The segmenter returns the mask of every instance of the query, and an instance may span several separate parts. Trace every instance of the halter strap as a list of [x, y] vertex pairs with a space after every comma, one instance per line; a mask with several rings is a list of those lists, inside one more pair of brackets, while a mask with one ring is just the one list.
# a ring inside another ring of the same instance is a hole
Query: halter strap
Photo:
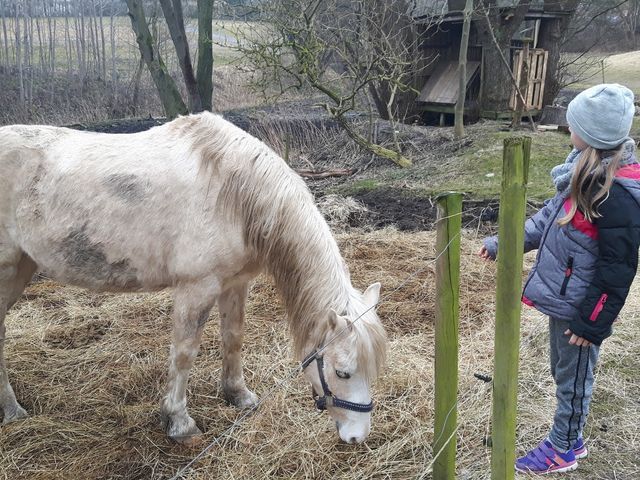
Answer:
[[314, 351], [302, 361], [303, 370], [307, 368], [313, 361], [315, 359], [317, 363], [317, 367], [320, 380], [323, 391], [323, 396], [317, 395], [314, 399], [317, 409], [322, 411], [327, 409], [327, 407], [331, 406], [361, 413], [367, 413], [373, 410], [373, 402], [371, 401], [366, 404], [352, 402], [340, 399], [334, 396], [327, 383], [324, 374], [324, 367], [323, 356]]

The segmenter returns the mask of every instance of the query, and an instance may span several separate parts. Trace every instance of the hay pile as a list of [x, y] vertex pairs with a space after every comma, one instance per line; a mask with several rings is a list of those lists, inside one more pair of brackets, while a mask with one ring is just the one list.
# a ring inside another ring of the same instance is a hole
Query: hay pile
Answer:
[[[7, 363], [17, 397], [32, 416], [24, 421], [0, 428], [0, 478], [131, 479], [169, 478], [199, 451], [169, 443], [159, 426], [158, 406], [166, 375], [166, 362], [170, 333], [170, 297], [167, 293], [117, 296], [92, 293], [43, 281], [33, 284], [8, 317]], [[391, 337], [388, 369], [374, 387], [375, 408], [371, 436], [365, 445], [342, 445], [328, 416], [314, 411], [307, 384], [299, 377], [268, 399], [264, 405], [190, 471], [187, 479], [312, 478], [316, 479], [431, 478], [428, 467], [432, 460], [434, 277], [433, 263], [412, 281], [395, 291], [409, 274], [434, 257], [435, 233], [400, 234], [392, 229], [365, 234], [339, 234], [339, 242], [352, 271], [353, 283], [362, 289], [376, 280], [383, 283], [383, 302], [378, 309]], [[586, 432], [593, 454], [570, 479], [639, 478], [640, 424], [640, 328], [638, 322], [638, 286], [632, 301], [614, 339], [607, 344], [601, 365], [591, 421]], [[459, 479], [489, 479], [489, 449], [484, 446], [491, 412], [491, 386], [474, 378], [473, 373], [491, 374], [495, 266], [474, 256], [479, 242], [471, 231], [463, 239], [461, 286], [459, 433]], [[295, 367], [282, 309], [271, 282], [261, 277], [251, 290], [245, 348], [245, 373], [248, 385], [260, 396]], [[523, 320], [518, 447], [519, 452], [537, 442], [547, 431], [555, 399], [547, 366], [545, 319], [528, 309]], [[190, 413], [205, 432], [207, 444], [242, 414], [224, 403], [218, 384], [221, 367], [217, 315], [213, 313], [192, 375], [189, 390]]]

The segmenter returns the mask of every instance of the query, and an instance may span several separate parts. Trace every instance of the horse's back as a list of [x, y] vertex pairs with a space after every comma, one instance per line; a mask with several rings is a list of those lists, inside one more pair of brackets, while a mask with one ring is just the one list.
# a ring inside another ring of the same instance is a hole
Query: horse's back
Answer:
[[44, 270], [59, 280], [96, 289], [119, 290], [152, 290], [171, 285], [180, 279], [204, 276], [215, 262], [203, 263], [202, 254], [214, 253], [214, 241], [219, 251], [235, 250], [232, 229], [223, 238], [212, 200], [216, 197], [218, 182], [201, 177], [198, 157], [186, 142], [171, 136], [169, 127], [164, 126], [136, 134], [116, 135], [79, 132], [63, 128], [15, 126], [0, 130], [0, 145], [7, 151], [15, 151], [8, 160], [0, 156], [0, 170], [8, 170], [11, 183], [1, 220], [5, 233]]

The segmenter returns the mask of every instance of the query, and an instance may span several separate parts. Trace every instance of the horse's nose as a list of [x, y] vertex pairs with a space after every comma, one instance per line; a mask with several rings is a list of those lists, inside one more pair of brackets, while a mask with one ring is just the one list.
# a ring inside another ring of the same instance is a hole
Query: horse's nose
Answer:
[[347, 443], [350, 444], [358, 444], [364, 442], [365, 438], [364, 436], [350, 436]]
[[336, 421], [336, 425], [341, 440], [348, 444], [355, 444], [364, 442], [368, 436], [369, 430], [368, 428], [363, 431], [356, 429], [341, 428], [341, 425]]

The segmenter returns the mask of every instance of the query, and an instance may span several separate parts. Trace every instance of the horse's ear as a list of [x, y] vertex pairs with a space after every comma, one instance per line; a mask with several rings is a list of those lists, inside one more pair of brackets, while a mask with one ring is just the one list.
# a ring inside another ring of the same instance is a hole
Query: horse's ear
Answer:
[[351, 332], [353, 329], [352, 322], [348, 318], [338, 315], [336, 311], [332, 309], [330, 309], [328, 317], [329, 325], [332, 330], [337, 330], [340, 328], [348, 327]]
[[332, 330], [336, 329], [338, 325], [338, 314], [332, 309], [330, 309], [329, 314], [329, 325]]
[[378, 304], [381, 286], [381, 285], [378, 281], [367, 288], [363, 295], [363, 299], [364, 303], [368, 306], [374, 306]]

